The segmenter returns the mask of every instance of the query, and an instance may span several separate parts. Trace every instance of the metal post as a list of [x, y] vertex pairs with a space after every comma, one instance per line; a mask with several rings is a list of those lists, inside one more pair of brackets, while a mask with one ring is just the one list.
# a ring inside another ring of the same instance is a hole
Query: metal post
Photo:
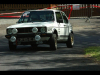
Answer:
[[92, 14], [93, 8], [91, 6], [91, 17], [92, 19]]
[[90, 10], [90, 4], [87, 4], [87, 18], [85, 22], [87, 22], [89, 20], [90, 23], [90, 17], [91, 17], [90, 13], [91, 15]]

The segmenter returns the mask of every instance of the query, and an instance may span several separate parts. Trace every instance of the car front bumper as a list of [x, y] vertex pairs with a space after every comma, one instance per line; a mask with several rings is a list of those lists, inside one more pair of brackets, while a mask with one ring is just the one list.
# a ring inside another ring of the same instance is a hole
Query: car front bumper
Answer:
[[[51, 33], [42, 33], [38, 34], [30, 33], [25, 33], [21, 34], [13, 34], [5, 35], [5, 36], [10, 42], [10, 38], [13, 36], [17, 37], [16, 38], [16, 41], [12, 43], [16, 43], [19, 44], [17, 43], [22, 44], [29, 44], [33, 43], [37, 44], [35, 43], [39, 44], [39, 42], [44, 42], [42, 43], [46, 42], [45, 43], [49, 41], [49, 40], [52, 35]], [[42, 38], [38, 41], [36, 41], [35, 36], [38, 35]], [[31, 40], [27, 40], [29, 37], [29, 39], [32, 38]], [[19, 39], [25, 39], [21, 41]]]
[[24, 33], [26, 34], [22, 33], [20, 34], [8, 34], [4, 36], [8, 39], [12, 38], [11, 37], [11, 36], [15, 36], [17, 38], [30, 37], [35, 37], [36, 35], [40, 35], [42, 37], [51, 37], [52, 34], [50, 33], [42, 33], [38, 34], [30, 33]]

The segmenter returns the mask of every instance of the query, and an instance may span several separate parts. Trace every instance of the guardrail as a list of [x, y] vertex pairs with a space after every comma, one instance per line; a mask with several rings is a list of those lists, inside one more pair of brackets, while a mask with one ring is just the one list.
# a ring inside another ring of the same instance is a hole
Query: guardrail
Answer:
[[[88, 17], [89, 15], [92, 16], [99, 16], [100, 14], [100, 6], [92, 5], [87, 6], [87, 5], [84, 4], [84, 7], [82, 4], [82, 8], [81, 6], [78, 10], [73, 10], [73, 5], [62, 5], [51, 7], [43, 8], [46, 9], [58, 9], [64, 11], [68, 17], [69, 20], [70, 18], [71, 17], [85, 17], [83, 16], [87, 17], [86, 16]], [[23, 12], [25, 11], [21, 12], [17, 12], [5, 13], [0, 13], [0, 17], [9, 18], [20, 18], [19, 14], [18, 16], [15, 16], [14, 14], [24, 13]], [[40, 9], [38, 10], [42, 10], [44, 9]], [[12, 15], [11, 16], [7, 16], [8, 15]], [[7, 15], [5, 16], [3, 15]], [[12, 16], [13, 14], [14, 16]]]

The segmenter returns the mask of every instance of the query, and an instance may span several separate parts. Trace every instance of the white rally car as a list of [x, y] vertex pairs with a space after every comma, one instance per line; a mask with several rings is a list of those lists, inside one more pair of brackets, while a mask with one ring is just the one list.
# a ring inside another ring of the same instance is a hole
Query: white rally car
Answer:
[[57, 48], [57, 44], [58, 42], [65, 43], [66, 43], [66, 44], [68, 48], [72, 48], [74, 44], [74, 35], [72, 27], [67, 17], [63, 11], [50, 9], [47, 9], [43, 10], [33, 10], [25, 11], [22, 15], [20, 19], [18, 20], [17, 24], [9, 26], [6, 30], [7, 34], [7, 35], [4, 36], [8, 39], [9, 45], [9, 49], [11, 50], [15, 50], [18, 44], [19, 45], [30, 45], [34, 48], [33, 49], [39, 44], [49, 44], [51, 49], [54, 50], [58, 49]]

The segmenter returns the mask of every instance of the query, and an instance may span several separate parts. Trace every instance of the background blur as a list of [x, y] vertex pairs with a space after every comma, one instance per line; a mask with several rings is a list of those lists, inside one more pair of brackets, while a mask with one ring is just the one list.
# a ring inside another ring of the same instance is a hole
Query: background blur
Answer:
[[[71, 8], [71, 7], [68, 6], [71, 5], [75, 5], [73, 4], [0, 4], [0, 13], [4, 13], [17, 12], [29, 10], [40, 9], [51, 7], [53, 7], [61, 5], [60, 7], [54, 8], [57, 9], [62, 10], [67, 14], [65, 15], [69, 16]], [[99, 16], [100, 14], [100, 4], [79, 4], [79, 9], [73, 10], [72, 11], [70, 16], [73, 17], [79, 17], [94, 16]], [[21, 13], [17, 14], [9, 14], [10, 15], [6, 14], [9, 16], [9, 15], [13, 16], [14, 15], [14, 16], [19, 15], [21, 15]]]

